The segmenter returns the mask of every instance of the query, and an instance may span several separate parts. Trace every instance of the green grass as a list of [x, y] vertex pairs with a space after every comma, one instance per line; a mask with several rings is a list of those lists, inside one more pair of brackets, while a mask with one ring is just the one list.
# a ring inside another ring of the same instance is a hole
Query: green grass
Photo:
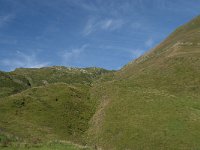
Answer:
[[1, 150], [89, 150], [89, 148], [81, 148], [77, 146], [69, 144], [54, 143], [35, 146], [30, 146], [26, 145], [22, 146], [12, 146], [4, 147], [0, 147]]
[[59, 140], [53, 141], [49, 141], [45, 143], [43, 142], [36, 143], [38, 142], [32, 143], [25, 141], [20, 140], [20, 139], [13, 136], [11, 136], [0, 134], [0, 149], [5, 150], [39, 150], [90, 150], [91, 148], [87, 146], [78, 145], [68, 141], [57, 141]]
[[[27, 143], [28, 145], [32, 145], [57, 140], [72, 141], [84, 145], [86, 142], [85, 133], [89, 127], [89, 121], [95, 112], [98, 102], [90, 98], [90, 89], [93, 82], [100, 78], [105, 74], [111, 72], [100, 68], [70, 68], [55, 66], [56, 67], [51, 67], [36, 69], [21, 68], [9, 73], [4, 72], [0, 72], [0, 119], [0, 135], [4, 135], [4, 137], [12, 137], [11, 139], [3, 138], [1, 142], [6, 143], [14, 140], [17, 143]], [[52, 149], [56, 148], [61, 149], [66, 147], [66, 145], [56, 145]], [[49, 145], [44, 145], [40, 149], [50, 148]]]
[[21, 93], [0, 100], [0, 117], [1, 119], [0, 124], [0, 128], [4, 128], [6, 133], [11, 133], [16, 136], [28, 140], [29, 142], [40, 141], [44, 141], [60, 139], [61, 140], [69, 140], [74, 141], [80, 143], [84, 143], [84, 138], [82, 137], [84, 133], [88, 128], [88, 123], [94, 112], [96, 105], [96, 103], [90, 99], [88, 92], [88, 87], [80, 85], [81, 86], [72, 86], [62, 83], [55, 84], [51, 84], [47, 86], [37, 87], [29, 89]]
[[167, 91], [149, 88], [140, 88], [120, 83], [116, 83], [106, 87], [106, 91], [114, 93], [113, 95], [109, 94], [107, 100], [110, 101], [104, 110], [105, 115], [103, 119], [102, 123], [98, 132], [96, 132], [97, 127], [98, 129], [99, 124], [93, 128], [90, 133], [95, 133], [98, 135], [91, 135], [92, 139], [92, 143], [95, 143], [104, 149], [166, 149], [189, 149], [191, 148], [196, 149], [200, 149], [200, 131], [199, 127], [200, 121], [200, 113], [199, 109], [200, 101], [199, 102], [200, 97], [186, 94], [181, 96], [172, 94]]

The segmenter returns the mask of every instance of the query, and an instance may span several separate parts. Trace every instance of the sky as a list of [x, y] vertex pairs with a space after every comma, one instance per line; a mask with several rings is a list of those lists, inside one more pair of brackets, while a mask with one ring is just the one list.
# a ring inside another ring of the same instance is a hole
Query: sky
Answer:
[[138, 57], [158, 44], [179, 26], [189, 21], [193, 18], [200, 14], [200, 0], [0, 0], [0, 70], [6, 71], [10, 71], [20, 67], [29, 68], [36, 68], [50, 66], [88, 67], [98, 67], [115, 70], [119, 69], [129, 62]]

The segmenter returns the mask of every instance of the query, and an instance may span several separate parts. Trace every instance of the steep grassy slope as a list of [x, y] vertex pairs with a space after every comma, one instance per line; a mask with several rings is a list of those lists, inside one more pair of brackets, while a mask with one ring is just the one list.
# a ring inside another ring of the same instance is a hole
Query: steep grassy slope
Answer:
[[21, 93], [4, 98], [0, 103], [0, 119], [1, 117], [0, 126], [0, 133], [3, 135], [12, 136], [18, 139], [18, 141], [34, 144], [46, 142], [59, 140], [72, 141], [79, 143], [84, 143], [83, 136], [88, 127], [88, 123], [90, 119], [94, 112], [96, 103], [90, 100], [88, 93], [89, 88], [82, 85], [74, 87], [63, 83], [59, 83], [55, 84], [51, 84], [46, 86], [36, 87], [27, 90]]
[[189, 149], [200, 149], [200, 92], [200, 21], [200, 17], [198, 17], [187, 24], [179, 28], [173, 33], [163, 42], [145, 55], [130, 63], [116, 73], [115, 80], [96, 86], [96, 91], [99, 91], [98, 96], [102, 103], [91, 121], [91, 127], [88, 131], [88, 136], [91, 137], [91, 143], [96, 145], [101, 148], [106, 149], [145, 149], [149, 150], [164, 149], [176, 150]]
[[53, 138], [57, 136], [62, 139], [66, 139], [68, 137], [72, 138], [76, 137], [76, 139], [80, 137], [81, 133], [85, 131], [87, 127], [87, 123], [93, 112], [94, 103], [90, 101], [88, 93], [88, 88], [83, 86], [77, 87], [70, 86], [61, 82], [60, 84], [53, 84], [46, 86], [32, 88], [25, 91], [16, 95], [5, 98], [1, 104], [1, 110], [0, 117], [3, 121], [0, 122], [1, 126], [7, 129], [6, 130], [10, 131], [14, 134], [21, 135], [20, 137], [26, 137], [34, 138], [34, 135], [37, 135], [37, 139], [38, 138], [45, 136], [45, 139], [49, 139]]

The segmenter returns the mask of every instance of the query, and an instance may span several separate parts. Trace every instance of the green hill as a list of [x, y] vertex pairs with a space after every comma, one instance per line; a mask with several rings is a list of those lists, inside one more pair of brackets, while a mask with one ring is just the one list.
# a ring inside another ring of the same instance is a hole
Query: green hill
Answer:
[[[95, 112], [96, 107], [98, 103], [90, 98], [90, 90], [93, 82], [102, 76], [107, 73], [111, 73], [113, 71], [108, 71], [104, 69], [96, 68], [70, 68], [54, 66], [56, 67], [51, 67], [36, 69], [21, 68], [9, 73], [1, 72], [1, 82], [2, 89], [11, 89], [14, 91], [9, 92], [2, 90], [2, 95], [0, 99], [0, 135], [6, 139], [6, 145], [22, 145], [19, 143], [25, 143], [29, 146], [36, 146], [39, 144], [58, 141], [71, 141], [85, 145], [86, 142], [84, 136], [86, 131], [89, 127], [89, 121]], [[0, 143], [4, 144], [0, 140]], [[61, 148], [66, 146], [61, 146]]]

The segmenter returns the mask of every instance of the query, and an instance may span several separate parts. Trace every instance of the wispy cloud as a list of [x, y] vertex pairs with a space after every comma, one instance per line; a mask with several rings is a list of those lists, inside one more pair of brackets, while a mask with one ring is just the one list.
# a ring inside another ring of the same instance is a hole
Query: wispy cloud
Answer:
[[94, 19], [89, 19], [88, 22], [87, 22], [85, 27], [84, 28], [83, 33], [84, 35], [88, 35], [95, 31], [96, 31], [97, 27], [97, 24], [96, 24]]
[[108, 20], [103, 20], [100, 24], [101, 28], [107, 30], [115, 30], [121, 28], [125, 23], [123, 20], [119, 19], [106, 19]]
[[66, 50], [65, 50], [61, 57], [62, 57], [63, 62], [64, 64], [68, 64], [70, 61], [74, 61], [77, 60], [88, 46], [89, 45], [85, 44], [81, 46], [82, 47]]
[[6, 14], [8, 15], [4, 15], [0, 16], [0, 27], [2, 27], [12, 20], [14, 17], [14, 15], [12, 14]]
[[39, 60], [38, 59], [35, 53], [27, 54], [20, 51], [16, 51], [18, 52], [14, 55], [14, 58], [6, 58], [0, 61], [2, 65], [9, 68], [9, 70], [14, 70], [16, 68], [21, 68], [19, 67], [28, 68], [39, 68], [44, 67], [50, 64], [49, 62], [43, 62]]
[[153, 46], [154, 42], [154, 40], [152, 38], [148, 38], [145, 42], [145, 46], [149, 48], [151, 48]]
[[102, 45], [97, 48], [102, 49], [106, 50], [105, 49], [108, 51], [114, 51], [116, 54], [117, 52], [123, 54], [130, 56], [131, 59], [134, 59], [140, 57], [143, 53], [144, 55], [145, 50], [138, 48], [133, 49], [126, 47], [113, 46], [109, 45]]
[[94, 32], [99, 31], [105, 30], [108, 31], [113, 31], [121, 28], [125, 23], [126, 22], [121, 19], [111, 19], [113, 18], [108, 19], [104, 19], [90, 18], [86, 24], [86, 26], [84, 28], [83, 33], [84, 35], [88, 35]]
[[94, 4], [94, 1], [89, 1], [86, 3], [81, 0], [72, 1], [70, 0], [70, 4], [71, 3], [85, 10], [90, 11], [98, 11], [98, 9], [97, 5]]
[[141, 23], [137, 22], [133, 22], [132, 24], [131, 22], [131, 27], [134, 29], [138, 29], [142, 28], [142, 27]]
[[133, 50], [129, 50], [129, 54], [130, 53], [132, 58], [138, 58], [139, 57], [143, 54], [144, 54], [145, 51], [140, 49], [131, 49]]

